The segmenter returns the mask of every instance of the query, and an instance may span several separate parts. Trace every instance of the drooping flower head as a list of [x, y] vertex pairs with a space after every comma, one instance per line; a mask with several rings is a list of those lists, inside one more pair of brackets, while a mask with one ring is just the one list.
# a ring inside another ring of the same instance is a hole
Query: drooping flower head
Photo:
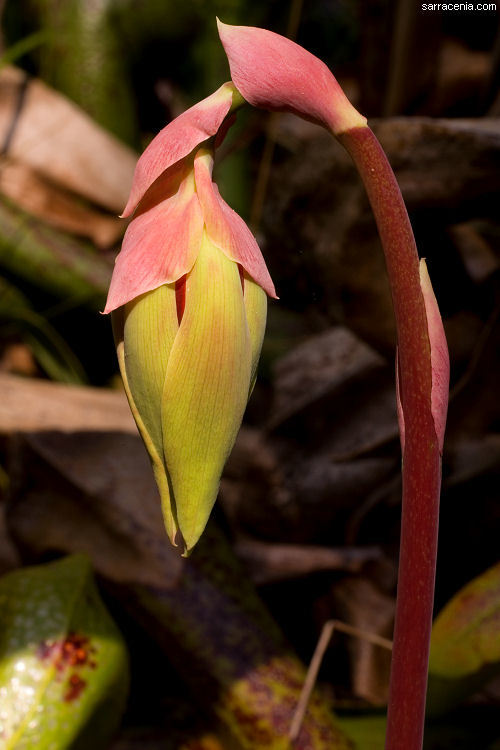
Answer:
[[254, 106], [274, 111], [289, 111], [320, 124], [337, 134], [354, 127], [365, 127], [367, 121], [350, 103], [331, 71], [322, 61], [299, 45], [283, 36], [262, 28], [227, 25], [218, 20], [219, 35], [227, 55], [230, 67], [232, 80], [245, 100]]
[[[227, 55], [233, 82], [244, 99], [254, 106], [273, 111], [291, 112], [325, 127], [344, 144], [359, 168], [373, 205], [386, 251], [391, 243], [398, 245], [397, 232], [409, 220], [401, 200], [399, 213], [394, 211], [395, 195], [386, 185], [382, 193], [373, 184], [380, 172], [382, 159], [373, 159], [377, 151], [385, 157], [379, 146], [374, 146], [375, 139], [367, 124], [367, 120], [350, 103], [331, 71], [323, 62], [299, 45], [283, 36], [262, 28], [227, 25], [218, 20], [219, 35]], [[449, 362], [445, 333], [424, 261], [419, 264], [414, 243], [413, 273], [408, 276], [414, 283], [409, 285], [411, 294], [423, 302], [432, 370], [431, 399], [433, 421], [439, 447], [442, 452], [448, 402]], [[398, 382], [397, 400], [402, 446], [405, 432], [403, 401]], [[391, 184], [401, 199], [395, 178]], [[396, 305], [396, 317], [399, 323], [402, 317]], [[413, 239], [410, 232], [403, 228], [403, 234]], [[362, 155], [362, 142], [368, 148]]]
[[166, 529], [173, 544], [180, 542], [188, 553], [201, 535], [216, 497], [222, 469], [233, 445], [252, 388], [265, 327], [266, 293], [275, 298], [274, 286], [253, 235], [243, 221], [222, 198], [212, 178], [213, 140], [239, 97], [229, 83], [166, 126], [152, 142], [138, 161], [131, 193], [123, 215], [133, 215], [115, 265], [105, 312], [112, 312], [119, 361], [127, 395], [140, 432], [149, 453], [161, 497]]
[[203, 228], [206, 223], [210, 224], [210, 233], [216, 245], [234, 261], [239, 263], [270, 296], [275, 297], [274, 287], [261, 253], [251, 233], [239, 216], [225, 203], [211, 179], [212, 161], [206, 159], [197, 166], [197, 179], [195, 183], [194, 167], [196, 148], [217, 134], [233, 105], [233, 100], [239, 103], [238, 95], [233, 86], [227, 82], [211, 95], [186, 111], [165, 127], [151, 142], [137, 163], [130, 195], [122, 216], [127, 217], [135, 213], [125, 235], [121, 251], [117, 258], [104, 313], [109, 313], [134, 298], [163, 284], [176, 282], [192, 268], [201, 244]]

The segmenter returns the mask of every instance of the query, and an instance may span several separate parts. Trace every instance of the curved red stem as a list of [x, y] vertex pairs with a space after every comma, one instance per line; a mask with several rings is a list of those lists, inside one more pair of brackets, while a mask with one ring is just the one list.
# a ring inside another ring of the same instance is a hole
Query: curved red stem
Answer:
[[337, 136], [355, 162], [364, 183], [376, 220], [384, 251], [393, 300], [397, 330], [400, 376], [400, 393], [405, 425], [405, 442], [402, 473], [403, 479], [401, 535], [396, 613], [389, 700], [386, 750], [418, 750], [422, 749], [429, 650], [434, 594], [441, 472], [441, 460], [431, 407], [432, 370], [426, 312], [420, 284], [418, 253], [405, 205], [392, 169], [376, 137], [368, 127], [357, 127]]

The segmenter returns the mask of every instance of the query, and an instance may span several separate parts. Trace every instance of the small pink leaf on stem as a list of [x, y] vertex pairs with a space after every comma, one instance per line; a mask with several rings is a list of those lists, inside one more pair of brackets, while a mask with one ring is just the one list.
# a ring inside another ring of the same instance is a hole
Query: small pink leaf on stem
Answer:
[[421, 258], [419, 267], [421, 288], [424, 299], [431, 353], [432, 382], [431, 399], [431, 409], [441, 454], [443, 447], [448, 401], [450, 368], [448, 351], [445, 334], [441, 317], [428, 272], [425, 260]]
[[[421, 259], [419, 264], [420, 284], [424, 300], [426, 314], [431, 355], [432, 384], [431, 391], [431, 410], [438, 439], [440, 453], [442, 454], [448, 402], [449, 378], [449, 355], [442, 320], [432, 287], [425, 260]], [[405, 436], [405, 422], [400, 389], [399, 355], [396, 349], [396, 401], [402, 453], [404, 454]]]
[[226, 25], [218, 20], [219, 34], [229, 60], [232, 80], [244, 98], [253, 106], [279, 111], [290, 111], [324, 126], [337, 134], [354, 127], [364, 127], [367, 121], [350, 103], [330, 70], [323, 62], [300, 46], [283, 36], [261, 28]]

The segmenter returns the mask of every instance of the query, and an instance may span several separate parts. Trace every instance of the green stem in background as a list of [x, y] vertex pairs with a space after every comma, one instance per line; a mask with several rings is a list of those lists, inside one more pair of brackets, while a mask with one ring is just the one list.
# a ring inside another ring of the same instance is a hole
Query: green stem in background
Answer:
[[103, 309], [112, 269], [111, 263], [97, 253], [90, 242], [82, 241], [72, 236], [48, 226], [39, 220], [28, 215], [6, 200], [0, 198], [0, 263], [4, 269], [60, 299], [71, 300], [77, 305], [84, 303], [96, 310]]
[[413, 233], [399, 187], [385, 154], [369, 127], [355, 127], [337, 136], [353, 159], [363, 180], [376, 220], [386, 259], [397, 325], [400, 396], [404, 422], [402, 521], [396, 614], [389, 700], [386, 750], [422, 750], [429, 648], [434, 593], [441, 471], [440, 449], [431, 407], [432, 379], [431, 348], [425, 304], [420, 282], [419, 261]]
[[134, 146], [139, 143], [135, 102], [126, 61], [125, 48], [117, 30], [113, 0], [101, 0], [97, 3], [80, 0], [66, 0], [63, 4], [57, 0], [37, 0], [22, 4], [26, 13], [30, 13], [42, 31], [50, 30], [50, 35], [40, 47], [36, 56], [40, 77], [80, 106], [99, 124], [127, 144]]

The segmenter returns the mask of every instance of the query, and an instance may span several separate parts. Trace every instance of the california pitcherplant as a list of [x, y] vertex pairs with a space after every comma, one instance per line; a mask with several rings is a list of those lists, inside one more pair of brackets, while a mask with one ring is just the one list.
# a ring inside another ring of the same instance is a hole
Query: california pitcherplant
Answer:
[[189, 553], [203, 531], [216, 498], [222, 469], [236, 438], [256, 372], [266, 321], [266, 293], [275, 297], [273, 284], [255, 239], [243, 221], [222, 199], [212, 178], [214, 139], [233, 105], [233, 96], [241, 105], [241, 98], [231, 84], [227, 84], [169, 124], [151, 143], [137, 164], [131, 195], [123, 215], [136, 211], [128, 228], [111, 283], [106, 312], [114, 311], [114, 326], [120, 366], [131, 407], [149, 453], [160, 492], [166, 528], [173, 545], [178, 540]]
[[434, 586], [442, 449], [447, 406], [449, 363], [443, 327], [424, 261], [419, 261], [412, 230], [397, 182], [383, 151], [364, 118], [349, 102], [331, 72], [322, 62], [292, 41], [264, 29], [219, 25], [219, 33], [229, 60], [232, 81], [170, 123], [152, 142], [139, 161], [125, 215], [134, 212], [112, 280], [106, 311], [113, 311], [120, 366], [131, 407], [150, 456], [161, 495], [166, 527], [171, 540], [189, 553], [202, 532], [216, 498], [221, 471], [235, 439], [253, 382], [265, 324], [266, 295], [275, 296], [274, 288], [255, 240], [241, 219], [223, 202], [211, 177], [214, 151], [230, 124], [235, 110], [244, 102], [273, 111], [289, 111], [324, 126], [350, 153], [365, 185], [381, 237], [392, 293], [397, 329], [397, 395], [403, 459], [403, 507], [397, 606], [386, 744], [387, 750], [421, 750]]

